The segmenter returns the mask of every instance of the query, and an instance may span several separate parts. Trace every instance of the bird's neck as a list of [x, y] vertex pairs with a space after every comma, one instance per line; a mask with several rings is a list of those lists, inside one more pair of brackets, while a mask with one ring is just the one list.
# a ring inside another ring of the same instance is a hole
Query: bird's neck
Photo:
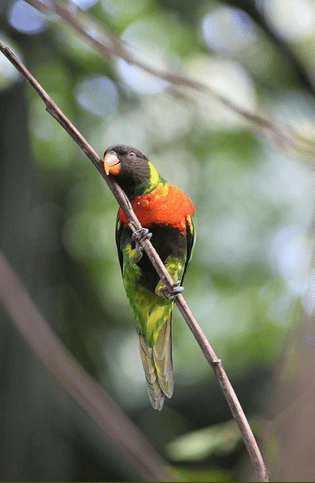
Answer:
[[150, 171], [150, 175], [148, 179], [142, 184], [141, 188], [142, 189], [137, 192], [138, 195], [147, 194], [151, 192], [157, 187], [159, 183], [164, 183], [165, 181], [159, 174], [155, 168], [151, 163], [150, 160], [148, 163]]

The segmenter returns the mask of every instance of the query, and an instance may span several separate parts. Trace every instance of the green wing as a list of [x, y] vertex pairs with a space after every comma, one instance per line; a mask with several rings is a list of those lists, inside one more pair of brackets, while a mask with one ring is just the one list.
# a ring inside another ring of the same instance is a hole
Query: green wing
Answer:
[[[144, 265], [141, 260], [134, 264], [135, 248], [131, 236], [131, 230], [123, 227], [118, 219], [116, 230], [116, 240], [120, 265], [122, 272], [124, 285], [128, 299], [137, 322], [139, 331], [147, 340], [151, 347], [155, 345], [160, 330], [162, 326], [168, 319], [173, 308], [174, 303], [163, 299], [156, 294], [163, 284], [159, 278], [155, 273], [156, 280], [152, 288], [148, 290], [146, 285], [142, 284], [144, 275], [149, 277], [153, 275], [154, 270], [152, 265], [145, 254], [143, 255]], [[183, 282], [189, 261], [192, 255], [195, 239], [195, 224], [193, 216], [187, 216], [186, 221], [186, 244], [185, 251], [180, 255], [168, 255], [164, 263], [170, 275], [175, 281], [180, 280], [182, 284]]]
[[[120, 266], [122, 271], [125, 290], [135, 318], [141, 357], [146, 378], [149, 396], [152, 405], [155, 409], [162, 410], [165, 396], [171, 397], [173, 392], [172, 333], [172, 312], [174, 303], [163, 299], [154, 293], [139, 285], [140, 269], [133, 261], [135, 251], [132, 247], [131, 233], [129, 229], [124, 229], [117, 219], [116, 232], [116, 241]], [[187, 267], [192, 255], [196, 236], [195, 221], [193, 216], [187, 216], [186, 224], [187, 254], [180, 259], [171, 255], [167, 259], [165, 264], [170, 274], [175, 280], [179, 278], [183, 282]], [[157, 284], [157, 289], [162, 285], [161, 281]]]
[[119, 261], [122, 272], [124, 285], [129, 302], [136, 320], [136, 326], [138, 337], [140, 353], [147, 384], [149, 398], [153, 408], [161, 410], [164, 403], [165, 395], [170, 398], [172, 396], [174, 383], [173, 378], [172, 345], [172, 314], [173, 302], [168, 302], [160, 297], [137, 284], [140, 270], [138, 266], [133, 262], [134, 252], [129, 230], [124, 228], [117, 218], [116, 231], [116, 242]]

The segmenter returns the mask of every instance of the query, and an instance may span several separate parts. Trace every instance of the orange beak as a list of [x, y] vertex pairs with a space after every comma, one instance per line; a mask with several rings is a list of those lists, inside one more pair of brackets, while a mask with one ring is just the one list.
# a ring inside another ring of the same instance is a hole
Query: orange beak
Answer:
[[118, 158], [115, 154], [109, 152], [105, 155], [104, 160], [104, 169], [107, 175], [111, 174], [116, 175], [119, 173], [120, 169], [120, 162]]

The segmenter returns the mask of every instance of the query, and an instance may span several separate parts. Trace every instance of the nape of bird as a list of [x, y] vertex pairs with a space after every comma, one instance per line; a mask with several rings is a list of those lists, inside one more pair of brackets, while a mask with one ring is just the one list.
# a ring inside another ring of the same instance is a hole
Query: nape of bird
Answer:
[[194, 210], [193, 204], [185, 193], [162, 178], [146, 156], [140, 150], [124, 145], [117, 145], [108, 147], [104, 154], [104, 168], [107, 175], [115, 178], [118, 184], [125, 192], [139, 221], [144, 229], [143, 236], [152, 236], [151, 241], [169, 273], [175, 282], [173, 291], [168, 293], [147, 255], [139, 246], [128, 224], [128, 220], [121, 207], [118, 211], [116, 230], [116, 242], [125, 291], [135, 318], [141, 357], [147, 383], [149, 397], [153, 408], [161, 410], [166, 396], [170, 398], [173, 393], [172, 324], [172, 312], [176, 295], [183, 290], [182, 286], [187, 267], [192, 254], [195, 239]]

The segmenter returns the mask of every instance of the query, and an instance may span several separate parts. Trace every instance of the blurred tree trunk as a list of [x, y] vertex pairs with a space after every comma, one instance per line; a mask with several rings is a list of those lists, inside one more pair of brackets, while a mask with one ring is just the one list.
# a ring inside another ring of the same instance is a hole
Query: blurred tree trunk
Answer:
[[[0, 348], [0, 415], [0, 481], [109, 481], [139, 481], [142, 476], [135, 472], [130, 463], [122, 458], [116, 447], [101, 434], [69, 398], [60, 391], [42, 368], [12, 324], [0, 306], [0, 325], [1, 329]], [[21, 277], [37, 304], [44, 289], [49, 287], [51, 261], [48, 255], [39, 253], [29, 235], [29, 221], [33, 210], [36, 205], [36, 171], [32, 165], [27, 132], [27, 116], [24, 98], [24, 84], [16, 83], [12, 88], [0, 92], [1, 119], [6, 121], [0, 123], [0, 248]], [[49, 314], [52, 309], [52, 301], [47, 297], [40, 303], [42, 312]], [[49, 224], [52, 230], [60, 228]]]
[[[38, 478], [53, 477], [54, 472], [46, 472], [49, 467], [48, 454], [46, 450], [52, 443], [51, 437], [44, 422], [45, 414], [49, 414], [49, 394], [43, 394], [41, 386], [45, 388], [41, 371], [25, 344], [2, 310], [0, 319], [1, 327], [0, 351], [2, 376], [1, 380], [1, 433], [0, 472], [1, 480], [33, 480]], [[29, 237], [27, 229], [29, 217], [36, 198], [36, 186], [34, 178], [34, 171], [31, 166], [27, 130], [26, 110], [22, 84], [17, 83], [7, 91], [2, 91], [0, 99], [1, 117], [6, 121], [0, 124], [0, 145], [1, 149], [0, 184], [1, 201], [0, 208], [0, 244], [1, 248], [31, 291], [35, 292], [41, 275], [36, 267], [36, 254]]]

